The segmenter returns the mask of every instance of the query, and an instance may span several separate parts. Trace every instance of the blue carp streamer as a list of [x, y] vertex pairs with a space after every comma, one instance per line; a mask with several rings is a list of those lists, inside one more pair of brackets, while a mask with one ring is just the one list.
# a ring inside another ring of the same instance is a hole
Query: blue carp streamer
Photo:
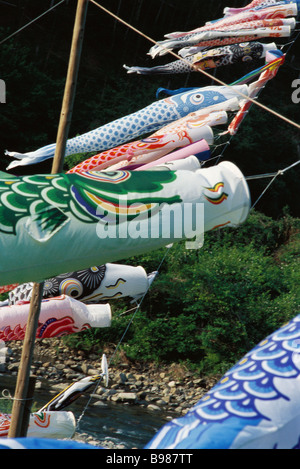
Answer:
[[[212, 86], [200, 88], [196, 88], [159, 100], [136, 112], [111, 122], [91, 131], [70, 139], [67, 142], [65, 156], [76, 153], [96, 151], [97, 152], [112, 148], [140, 135], [160, 129], [163, 126], [185, 116], [190, 113], [225, 101], [232, 98], [240, 98], [240, 92], [248, 97], [248, 89], [247, 85], [240, 85], [231, 87], [221, 86]], [[7, 152], [5, 153], [18, 159], [9, 164], [8, 170], [18, 166], [23, 166], [38, 163], [50, 158], [54, 158], [56, 144], [50, 144], [35, 151], [22, 154], [15, 152]]]
[[164, 426], [148, 444], [147, 448], [227, 449], [300, 449], [300, 404], [299, 400], [300, 386], [300, 314], [287, 324], [269, 336], [248, 353], [231, 369], [224, 376], [185, 416], [174, 420]]

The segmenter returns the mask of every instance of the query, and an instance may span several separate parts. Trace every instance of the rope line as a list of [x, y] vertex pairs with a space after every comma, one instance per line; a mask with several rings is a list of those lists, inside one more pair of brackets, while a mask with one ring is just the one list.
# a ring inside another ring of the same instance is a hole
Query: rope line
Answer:
[[1, 393], [3, 397], [0, 397], [0, 400], [5, 400], [18, 401], [23, 402], [30, 401], [33, 399], [31, 398], [23, 398], [21, 399], [13, 397], [8, 389], [3, 389], [2, 393]]
[[293, 167], [299, 164], [300, 164], [300, 160], [298, 160], [292, 164], [284, 169], [283, 170], [279, 170], [275, 173], [265, 173], [265, 174], [249, 176], [245, 177], [246, 180], [251, 180], [264, 178], [273, 177], [279, 173], [281, 175], [282, 175], [287, 171]]
[[121, 338], [119, 342], [116, 347], [116, 348], [109, 361], [108, 365], [110, 365], [114, 357], [124, 338], [129, 328], [132, 323], [134, 318], [139, 310], [142, 304], [144, 299], [151, 287], [153, 282], [157, 276], [160, 269], [168, 254], [170, 250], [170, 246], [169, 248], [168, 246], [161, 261], [157, 269], [155, 276], [153, 280], [146, 290], [136, 308], [136, 310], [133, 314]]
[[[135, 317], [141, 306], [144, 299], [151, 287], [154, 281], [157, 276], [159, 271], [169, 252], [172, 245], [168, 245], [170, 246], [166, 246], [166, 250], [160, 262], [155, 275], [151, 283], [146, 290], [136, 308], [131, 309], [136, 309], [126, 327], [123, 334], [120, 339], [108, 363], [108, 368], [113, 360], [131, 325]], [[86, 411], [90, 404], [92, 398], [92, 394], [90, 394], [89, 398], [82, 412], [77, 421], [76, 430], [79, 430], [80, 423], [85, 414]], [[101, 380], [100, 380], [95, 384], [94, 393], [95, 394], [97, 389], [100, 384]]]
[[65, 0], [61, 0], [61, 1], [52, 7], [50, 8], [40, 15], [26, 24], [22, 27], [7, 37], [1, 41], [0, 40], [0, 45], [2, 44], [23, 30], [27, 27], [35, 22], [61, 4], [65, 2]]
[[252, 206], [250, 210], [252, 210], [258, 202], [266, 192], [271, 185], [279, 175], [282, 172], [278, 171], [273, 178], [262, 192], [255, 202]]
[[265, 188], [252, 206], [251, 209], [252, 210], [265, 193], [279, 175], [283, 175], [285, 172], [294, 167], [300, 163], [300, 160], [297, 160], [297, 161], [282, 170], [278, 170], [276, 173], [272, 173], [255, 176], [250, 176], [245, 178], [246, 180], [272, 177], [272, 179]]
[[[197, 69], [196, 66], [192, 65], [184, 59], [171, 50], [163, 47], [156, 41], [122, 19], [98, 3], [94, 0], [88, 0], [92, 3], [120, 22], [140, 35], [154, 44], [162, 47], [166, 52], [171, 54], [191, 67], [192, 66], [196, 71], [200, 72], [216, 82], [231, 89], [231, 86], [219, 79], [205, 71], [200, 69]], [[236, 91], [236, 93], [251, 102], [265, 110], [298, 129], [300, 129], [300, 125], [288, 118], [275, 111], [261, 103], [251, 98], [240, 91]]]

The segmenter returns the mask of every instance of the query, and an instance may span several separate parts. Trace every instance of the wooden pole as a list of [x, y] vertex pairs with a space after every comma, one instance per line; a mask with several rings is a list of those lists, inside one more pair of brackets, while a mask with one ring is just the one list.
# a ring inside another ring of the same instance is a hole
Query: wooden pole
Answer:
[[[72, 40], [71, 50], [69, 58], [69, 63], [62, 106], [56, 142], [56, 148], [51, 173], [56, 174], [63, 171], [64, 156], [71, 120], [81, 53], [88, 4], [89, 0], [78, 0]], [[22, 432], [24, 417], [24, 410], [28, 394], [30, 375], [30, 370], [34, 349], [34, 345], [38, 323], [43, 291], [43, 282], [41, 283], [34, 283], [32, 293], [29, 314], [22, 351], [20, 366], [17, 378], [10, 428], [9, 427], [8, 437], [13, 438], [20, 437]]]
[[17, 379], [13, 404], [11, 422], [8, 434], [8, 437], [13, 438], [20, 437], [23, 424], [24, 409], [25, 409], [28, 393], [28, 389], [31, 363], [33, 354], [34, 344], [38, 322], [43, 288], [43, 284], [35, 283], [33, 287], [29, 313], [24, 340], [20, 364]]
[[26, 437], [27, 435], [28, 428], [30, 421], [31, 408], [33, 403], [34, 389], [35, 391], [36, 376], [31, 375], [29, 378], [28, 389], [28, 391], [26, 401], [24, 404], [24, 409], [22, 426], [20, 430], [20, 436], [22, 437]]
[[64, 95], [58, 130], [56, 144], [56, 149], [52, 169], [53, 174], [62, 172], [63, 168], [64, 157], [67, 139], [71, 122], [74, 101], [79, 67], [84, 31], [88, 4], [89, 0], [78, 0], [73, 36], [66, 82]]

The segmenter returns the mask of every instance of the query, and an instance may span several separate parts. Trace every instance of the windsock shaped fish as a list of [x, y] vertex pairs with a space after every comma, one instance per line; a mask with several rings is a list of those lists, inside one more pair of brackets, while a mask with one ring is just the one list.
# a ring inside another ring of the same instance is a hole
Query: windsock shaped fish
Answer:
[[212, 49], [187, 56], [185, 59], [174, 61], [168, 64], [153, 67], [149, 68], [145, 67], [129, 67], [125, 65], [124, 66], [128, 73], [146, 74], [172, 74], [187, 73], [200, 70], [212, 69], [235, 63], [246, 62], [259, 59], [265, 57], [266, 50], [272, 49], [276, 49], [276, 44], [264, 44], [257, 42], [253, 42], [251, 43], [244, 43]]
[[[46, 299], [41, 301], [41, 307], [36, 335], [36, 339], [49, 338], [77, 333], [92, 328], [103, 328], [110, 327], [111, 321], [111, 310], [109, 304], [86, 305], [77, 300], [65, 295]], [[3, 306], [1, 307], [0, 322], [0, 340], [6, 341], [19, 340], [24, 340], [30, 307], [30, 304], [27, 302], [22, 304]]]
[[293, 17], [297, 16], [298, 12], [298, 5], [294, 2], [289, 4], [285, 4], [278, 2], [275, 4], [261, 9], [255, 10], [250, 10], [236, 14], [231, 17], [220, 18], [219, 20], [208, 22], [203, 26], [187, 32], [177, 32], [165, 34], [165, 37], [170, 38], [178, 37], [183, 36], [192, 32], [206, 31], [211, 30], [219, 29], [223, 29], [236, 24], [251, 21], [266, 19], [284, 18]]
[[184, 146], [199, 140], [205, 137], [211, 145], [213, 142], [213, 133], [210, 127], [202, 125], [197, 128], [193, 128], [177, 132], [152, 136], [138, 141], [127, 144], [91, 157], [68, 171], [68, 173], [81, 172], [93, 170], [101, 171], [107, 168], [110, 169], [117, 164], [121, 167], [136, 160], [139, 156], [149, 157], [152, 160], [157, 159], [177, 148]]
[[[9, 449], [16, 448], [20, 449], [33, 448], [40, 449], [43, 447], [50, 449], [51, 443], [66, 439], [72, 439], [76, 429], [76, 420], [73, 412], [67, 411], [62, 411], [60, 412], [34, 412], [30, 414], [29, 423], [26, 435], [26, 438], [23, 437], [19, 439], [12, 438], [8, 438], [10, 428], [13, 417], [12, 414], [0, 413], [0, 449]], [[17, 441], [26, 441], [26, 445], [21, 444]]]
[[144, 448], [150, 450], [170, 450], [177, 451], [189, 449], [244, 449], [267, 450], [300, 449], [300, 407], [299, 403], [300, 383], [300, 314], [271, 334], [264, 338], [232, 367], [222, 377], [183, 417], [177, 418], [165, 424]]
[[[182, 126], [194, 125], [205, 125], [214, 126], [224, 123], [224, 112], [235, 111], [240, 110], [239, 100], [236, 98], [232, 98], [217, 104], [212, 105], [200, 110], [194, 112], [165, 126], [161, 129], [150, 136], [149, 138], [156, 138], [160, 133], [167, 134], [182, 132], [186, 131], [186, 127]], [[69, 173], [74, 172], [79, 172], [89, 170], [97, 170], [104, 169], [110, 166], [112, 162], [116, 163], [120, 161], [124, 161], [129, 157], [131, 161], [132, 156], [139, 154], [139, 149], [137, 154], [130, 143], [92, 157], [68, 171]], [[151, 152], [161, 152], [158, 158], [161, 158], [165, 150], [157, 147], [157, 141], [155, 140], [151, 142], [147, 139], [147, 146], [144, 141], [140, 153], [147, 153], [148, 147]], [[207, 152], [209, 148], [207, 144], [203, 152]], [[203, 159], [207, 159], [210, 155], [204, 156], [203, 154]], [[84, 168], [85, 164], [89, 164], [89, 167]], [[134, 155], [130, 154], [133, 150]], [[131, 144], [135, 145], [136, 141]], [[219, 110], [222, 114], [218, 114]], [[114, 152], [118, 150], [116, 154]]]
[[[210, 31], [211, 35], [214, 39], [202, 40], [197, 43], [197, 37], [199, 33], [194, 33], [189, 36], [185, 36], [186, 40], [186, 44], [195, 44], [182, 48], [178, 51], [178, 55], [182, 57], [186, 57], [202, 50], [206, 48], [218, 46], [243, 43], [249, 41], [255, 41], [255, 33], [272, 34], [270, 35], [276, 34], [276, 27], [285, 28], [280, 34], [290, 34], [297, 24], [295, 18], [276, 18], [273, 20], [265, 20], [242, 23], [231, 26], [229, 31], [220, 29], [221, 30]], [[184, 43], [183, 37], [181, 43]]]
[[76, 382], [69, 385], [59, 393], [40, 409], [39, 412], [52, 411], [60, 411], [69, 405], [76, 400], [86, 392], [93, 386], [96, 387], [101, 380], [104, 379], [106, 387], [108, 383], [108, 366], [105, 354], [102, 354], [101, 365], [102, 373], [96, 375], [85, 377]]
[[[239, 25], [240, 30], [240, 24], [254, 21], [269, 20], [280, 18], [296, 17], [298, 13], [298, 8], [296, 3], [292, 3], [287, 5], [271, 6], [271, 7], [256, 11], [252, 10], [240, 13], [231, 17], [221, 19], [215, 22], [206, 24], [205, 25], [190, 31], [184, 32], [177, 32], [166, 34], [165, 36], [168, 40], [158, 41], [149, 51], [149, 55], [153, 56], [166, 54], [168, 50], [183, 47], [185, 47], [184, 40], [190, 39], [195, 41], [195, 37], [191, 37], [196, 33], [202, 33], [210, 31], [215, 32], [221, 31], [229, 33], [234, 25]], [[284, 22], [283, 27], [289, 26], [292, 30], [294, 22]], [[203, 41], [208, 41], [208, 39], [203, 36], [199, 38]], [[248, 29], [253, 33], [255, 32], [252, 26]], [[270, 25], [265, 27], [273, 28]], [[214, 46], [220, 44], [211, 44]], [[211, 40], [216, 38], [210, 37]], [[204, 47], [208, 47], [203, 43]]]
[[[249, 189], [242, 174], [233, 163], [223, 162], [210, 168], [193, 171], [92, 171], [83, 173], [22, 176], [18, 177], [0, 172], [0, 285], [41, 281], [54, 277], [62, 273], [86, 269], [92, 265], [99, 265], [124, 259], [165, 246], [180, 239], [193, 239], [199, 235], [199, 243], [203, 233], [218, 226], [235, 226], [244, 222], [248, 215], [250, 206]], [[173, 224], [170, 218], [170, 211], [176, 210]], [[193, 219], [193, 209], [202, 211]]]
[[[152, 280], [152, 275], [147, 276], [145, 270], [140, 266], [134, 266], [108, 263], [101, 265], [95, 266], [77, 271], [65, 273], [45, 280], [43, 287], [43, 299], [65, 295], [86, 304], [103, 302], [109, 300], [122, 298], [126, 297], [135, 298], [142, 296], [148, 289]], [[8, 305], [19, 304], [23, 302], [30, 302], [32, 294], [32, 290], [33, 284], [30, 282], [19, 285], [8, 293]]]
[[281, 1], [273, 0], [254, 0], [246, 6], [244, 7], [238, 8], [226, 7], [223, 11], [225, 17], [235, 15], [242, 12], [249, 10], [255, 10], [264, 8], [268, 7], [272, 5], [283, 4], [297, 3], [298, 6], [300, 6], [300, 1], [298, 0], [279, 0]]
[[103, 170], [115, 164], [126, 165], [134, 161], [140, 156], [149, 157], [151, 161], [160, 158], [175, 149], [205, 138], [208, 144], [213, 144], [213, 133], [209, 126], [221, 124], [227, 122], [227, 113], [224, 111], [214, 112], [207, 114], [203, 114], [200, 110], [198, 116], [198, 112], [192, 113], [187, 116], [164, 127], [150, 136], [144, 139], [126, 144], [93, 156], [68, 171], [68, 173], [79, 172], [93, 170]]
[[[283, 37], [290, 37], [294, 22], [291, 22], [291, 25], [289, 24], [283, 26], [267, 27], [252, 29], [221, 30], [199, 31], [179, 38], [158, 42], [157, 45], [150, 49], [149, 54], [153, 58], [157, 55], [164, 55], [170, 50], [180, 48], [180, 51], [187, 46], [196, 46], [203, 49], [204, 48], [227, 45], [244, 42], [258, 41], [262, 38]], [[187, 54], [180, 53], [181, 56], [187, 56]]]
[[[247, 96], [247, 86], [238, 87], [216, 86], [209, 86], [207, 87], [197, 88], [179, 93], [157, 101], [134, 113], [116, 120], [84, 134], [68, 140], [66, 146], [65, 156], [76, 153], [107, 150], [143, 134], [153, 132], [165, 125], [190, 113], [235, 97], [240, 97], [241, 93]], [[51, 144], [34, 151], [23, 154], [14, 152], [5, 152], [10, 156], [18, 159], [9, 164], [8, 169], [20, 166], [38, 163], [54, 156], [56, 144]]]
[[92, 386], [96, 387], [97, 383], [102, 380], [102, 376], [100, 373], [99, 375], [87, 376], [76, 382], [69, 385], [59, 393], [40, 409], [39, 412], [50, 411], [60, 411], [68, 406], [89, 390]]

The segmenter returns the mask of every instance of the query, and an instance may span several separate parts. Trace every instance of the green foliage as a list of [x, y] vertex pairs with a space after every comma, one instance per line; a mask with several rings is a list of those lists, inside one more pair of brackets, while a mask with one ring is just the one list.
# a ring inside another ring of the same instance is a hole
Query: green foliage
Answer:
[[[54, 79], [41, 69], [39, 60], [33, 60], [31, 47], [25, 45], [16, 47], [13, 43], [8, 43], [0, 47], [0, 59], [3, 69], [0, 69], [1, 77], [6, 83], [6, 105], [1, 105], [0, 126], [2, 130], [0, 148], [2, 155], [5, 148], [21, 151], [33, 150], [52, 141], [56, 134], [56, 130], [63, 90], [63, 79]], [[5, 33], [0, 29], [1, 37]]]
[[84, 161], [94, 155], [94, 152], [90, 153], [78, 153], [67, 156], [64, 161], [64, 170], [67, 171], [73, 168], [80, 163]]
[[[194, 359], [199, 359], [200, 338], [198, 335], [197, 329], [196, 317], [183, 314], [180, 314], [174, 317], [158, 317], [154, 320], [149, 319], [144, 312], [134, 324], [134, 336], [131, 340], [127, 341], [126, 354], [130, 359], [137, 360], [140, 356], [143, 360], [160, 362], [165, 361], [169, 362], [187, 358]], [[187, 339], [192, 337], [192, 340]]]
[[[157, 276], [140, 309], [133, 317], [125, 314], [126, 302], [114, 304], [112, 327], [105, 330], [88, 332], [77, 339], [69, 338], [74, 343], [78, 340], [77, 347], [97, 346], [100, 350], [108, 343], [119, 345], [129, 359], [139, 361], [151, 361], [169, 363], [173, 361], [185, 362], [205, 373], [225, 371], [264, 338], [300, 312], [299, 282], [300, 220], [287, 216], [278, 222], [257, 212], [252, 212], [247, 222], [238, 229], [226, 229], [206, 234], [204, 246], [199, 250], [186, 250], [184, 242], [176, 243], [169, 249]], [[157, 269], [166, 253], [164, 248], [151, 253], [126, 260], [133, 265], [142, 265], [148, 273]]]
[[0, 401], [0, 413], [9, 414], [12, 412], [12, 400], [8, 398], [6, 399], [2, 398]]

